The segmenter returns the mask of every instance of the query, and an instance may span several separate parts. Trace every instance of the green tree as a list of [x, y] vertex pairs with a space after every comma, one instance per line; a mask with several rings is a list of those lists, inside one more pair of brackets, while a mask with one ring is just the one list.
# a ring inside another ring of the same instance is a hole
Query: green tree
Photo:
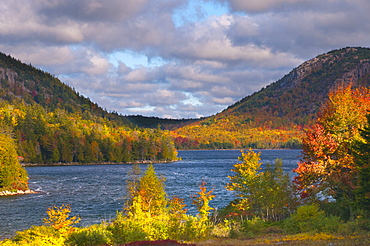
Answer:
[[370, 213], [370, 114], [367, 114], [367, 120], [368, 122], [364, 129], [360, 131], [361, 139], [357, 141], [354, 147], [355, 154], [356, 160], [355, 158], [355, 163], [357, 167], [358, 173], [358, 178], [359, 180], [357, 188], [355, 191], [356, 198], [356, 202], [359, 208], [364, 210], [368, 213]]
[[277, 159], [274, 164], [267, 163], [265, 168], [260, 177], [261, 179], [261, 183], [260, 188], [258, 192], [260, 195], [259, 197], [260, 215], [263, 219], [271, 221], [277, 221], [282, 220], [288, 216], [294, 210], [297, 205], [297, 202], [294, 190], [296, 190], [290, 180], [289, 174], [284, 172], [282, 163], [282, 159]]
[[10, 191], [23, 190], [28, 190], [28, 178], [26, 170], [20, 165], [17, 154], [15, 144], [12, 138], [7, 134], [1, 133], [0, 136], [0, 191], [4, 191], [6, 190]]

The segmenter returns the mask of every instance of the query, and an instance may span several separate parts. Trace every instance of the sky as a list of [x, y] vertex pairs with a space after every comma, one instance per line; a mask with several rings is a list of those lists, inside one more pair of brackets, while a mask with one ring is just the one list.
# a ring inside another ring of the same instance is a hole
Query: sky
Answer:
[[167, 0], [14, 0], [0, 2], [0, 51], [52, 74], [63, 82], [109, 111], [114, 111], [124, 115], [140, 115], [167, 118], [195, 118], [213, 115], [245, 97], [278, 80], [305, 61], [332, 50], [352, 46], [370, 47], [370, 0]]

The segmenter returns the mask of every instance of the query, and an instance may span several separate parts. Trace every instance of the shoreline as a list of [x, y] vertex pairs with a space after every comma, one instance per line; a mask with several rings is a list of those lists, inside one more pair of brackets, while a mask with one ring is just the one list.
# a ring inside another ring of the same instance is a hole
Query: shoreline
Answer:
[[38, 192], [31, 190], [27, 189], [29, 190], [18, 190], [13, 192], [9, 191], [5, 190], [7, 191], [1, 191], [0, 193], [0, 197], [3, 196], [10, 196], [19, 195], [30, 194], [34, 194], [38, 193]]
[[125, 162], [106, 162], [86, 163], [73, 162], [67, 163], [41, 163], [43, 164], [35, 163], [21, 163], [21, 166], [26, 167], [52, 166], [74, 166], [93, 165], [123, 165], [142, 164], [150, 164], [167, 163], [171, 163], [176, 162], [182, 160], [180, 159], [176, 160], [166, 161], [151, 161], [147, 160], [143, 161]]

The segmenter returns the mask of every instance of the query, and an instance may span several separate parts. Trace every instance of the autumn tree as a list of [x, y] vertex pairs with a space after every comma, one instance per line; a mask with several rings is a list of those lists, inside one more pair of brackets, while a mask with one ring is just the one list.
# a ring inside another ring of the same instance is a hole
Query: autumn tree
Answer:
[[214, 209], [209, 205], [209, 202], [216, 196], [214, 195], [213, 194], [213, 190], [207, 191], [206, 183], [207, 182], [203, 181], [199, 184], [200, 191], [193, 195], [192, 198], [193, 202], [197, 207], [199, 213], [199, 217], [203, 220], [208, 220], [208, 218], [210, 211]]
[[126, 201], [124, 205], [123, 210], [125, 212], [129, 211], [133, 203], [134, 199], [134, 197], [138, 195], [139, 188], [139, 184], [142, 172], [138, 164], [134, 164], [127, 174], [128, 178], [126, 182], [126, 196], [124, 197]]
[[138, 176], [141, 172], [139, 168], [136, 165], [131, 172], [132, 179], [128, 181], [127, 186], [128, 197], [127, 198], [127, 204], [124, 210], [130, 210], [134, 202], [140, 201], [139, 204], [135, 204], [140, 206], [141, 211], [149, 213], [151, 215], [157, 215], [165, 213], [167, 209], [168, 201], [167, 195], [165, 191], [164, 178], [158, 177], [152, 164], [150, 164], [147, 169], [142, 176]]
[[365, 125], [367, 112], [370, 108], [370, 92], [368, 88], [360, 87], [355, 88], [352, 84], [339, 84], [330, 91], [328, 95], [328, 99], [324, 104], [319, 112], [317, 122], [311, 128], [307, 130], [303, 140], [303, 157], [295, 171], [297, 174], [295, 180], [303, 198], [308, 197], [312, 199], [318, 199], [320, 195], [330, 196], [343, 201], [352, 202], [354, 199], [354, 190], [356, 189], [358, 173], [352, 149], [353, 144], [360, 138], [360, 130]]
[[238, 204], [239, 208], [244, 211], [253, 210], [256, 198], [256, 194], [258, 191], [258, 180], [260, 175], [259, 171], [261, 170], [260, 153], [256, 153], [250, 149], [248, 152], [241, 152], [241, 156], [237, 158], [241, 163], [236, 163], [231, 171], [235, 173], [233, 176], [228, 176], [231, 182], [227, 184], [226, 189], [230, 191], [234, 191], [237, 197], [241, 199]]
[[48, 208], [46, 212], [48, 216], [48, 217], [43, 219], [43, 222], [48, 225], [61, 232], [61, 233], [65, 233], [67, 234], [72, 232], [73, 230], [72, 226], [75, 224], [79, 223], [80, 219], [78, 216], [74, 216], [70, 217], [71, 210], [71, 206], [69, 204], [65, 205], [64, 204], [60, 206], [55, 206]]

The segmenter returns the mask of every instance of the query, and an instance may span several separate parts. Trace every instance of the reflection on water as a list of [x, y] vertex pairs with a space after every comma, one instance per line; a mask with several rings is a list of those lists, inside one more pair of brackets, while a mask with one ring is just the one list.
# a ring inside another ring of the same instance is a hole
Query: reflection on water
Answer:
[[[41, 225], [47, 209], [53, 205], [71, 204], [73, 215], [78, 214], [82, 218], [80, 224], [84, 226], [110, 219], [115, 217], [116, 211], [121, 210], [124, 201], [127, 173], [132, 165], [91, 165], [88, 166], [28, 167], [30, 188], [40, 193], [34, 194], [6, 197], [0, 197], [0, 239], [5, 236], [14, 235], [14, 231], [27, 229], [32, 225]], [[197, 151], [179, 151], [179, 156], [182, 157], [182, 161], [171, 163], [155, 164], [155, 171], [166, 178], [166, 190], [169, 197], [175, 195], [184, 198], [190, 213], [195, 213], [195, 208], [191, 203], [190, 196], [199, 190], [198, 185], [200, 181], [207, 181], [209, 189], [214, 189], [215, 199], [209, 204], [217, 209], [225, 206], [234, 199], [233, 194], [224, 188], [228, 180], [227, 176], [233, 174], [230, 170], [237, 161], [240, 151], [236, 150], [199, 150]], [[297, 166], [300, 150], [262, 150], [261, 158], [263, 162], [272, 162], [278, 158], [283, 160], [284, 171], [289, 172]], [[139, 165], [143, 170], [147, 165]]]

